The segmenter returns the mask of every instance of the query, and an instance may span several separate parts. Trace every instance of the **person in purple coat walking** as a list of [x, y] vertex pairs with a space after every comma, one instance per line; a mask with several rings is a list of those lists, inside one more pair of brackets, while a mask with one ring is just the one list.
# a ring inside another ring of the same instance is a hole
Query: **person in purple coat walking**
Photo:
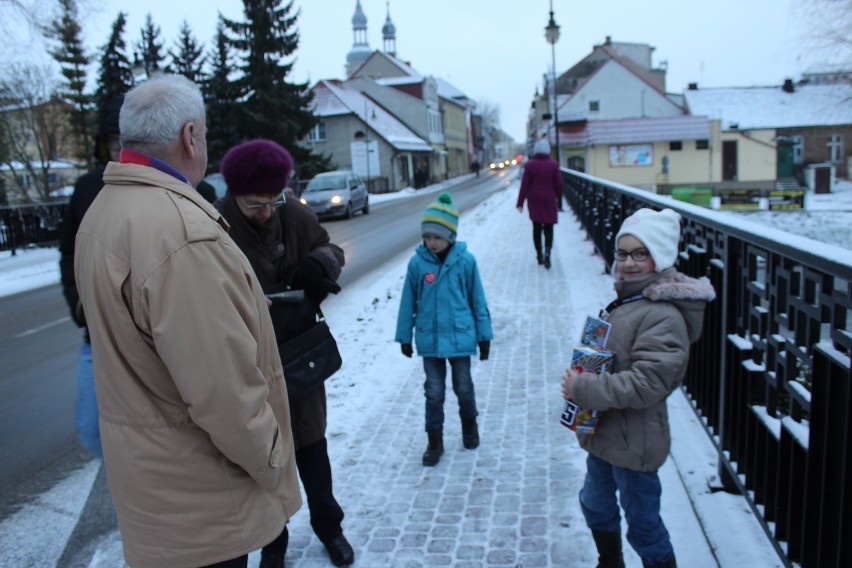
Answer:
[[[533, 155], [525, 165], [516, 207], [520, 213], [526, 200], [530, 219], [533, 224], [533, 240], [538, 264], [548, 269], [551, 265], [550, 256], [553, 240], [553, 227], [557, 222], [557, 210], [561, 197], [563, 181], [557, 162], [550, 157], [550, 145], [546, 139], [541, 139], [536, 142]], [[542, 233], [544, 237], [544, 249], [542, 249]]]

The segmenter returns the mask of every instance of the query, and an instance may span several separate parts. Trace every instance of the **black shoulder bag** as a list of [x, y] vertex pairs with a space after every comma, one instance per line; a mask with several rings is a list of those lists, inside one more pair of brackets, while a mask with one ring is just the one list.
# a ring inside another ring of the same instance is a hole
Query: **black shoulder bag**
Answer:
[[305, 298], [303, 290], [288, 290], [283, 292], [268, 294], [272, 304], [270, 311], [290, 400], [298, 400], [313, 391], [341, 367], [342, 361], [335, 339], [332, 335], [321, 311]]

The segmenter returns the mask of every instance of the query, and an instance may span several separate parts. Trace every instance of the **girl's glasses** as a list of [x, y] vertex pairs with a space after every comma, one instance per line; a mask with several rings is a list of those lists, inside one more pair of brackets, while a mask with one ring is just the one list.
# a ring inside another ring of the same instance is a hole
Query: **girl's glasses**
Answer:
[[650, 252], [646, 249], [637, 249], [629, 252], [621, 250], [617, 250], [615, 253], [615, 258], [618, 262], [622, 262], [627, 261], [628, 257], [632, 258], [636, 262], [642, 262], [646, 261], [650, 256]]

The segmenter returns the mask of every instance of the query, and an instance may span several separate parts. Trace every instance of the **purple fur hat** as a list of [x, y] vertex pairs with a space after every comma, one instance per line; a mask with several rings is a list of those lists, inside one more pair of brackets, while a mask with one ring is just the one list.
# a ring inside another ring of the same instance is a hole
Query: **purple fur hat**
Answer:
[[288, 151], [275, 142], [264, 139], [255, 139], [238, 145], [228, 150], [221, 162], [220, 170], [224, 177], [230, 195], [239, 196], [257, 194], [276, 194], [284, 190], [288, 182], [294, 166], [293, 159]]

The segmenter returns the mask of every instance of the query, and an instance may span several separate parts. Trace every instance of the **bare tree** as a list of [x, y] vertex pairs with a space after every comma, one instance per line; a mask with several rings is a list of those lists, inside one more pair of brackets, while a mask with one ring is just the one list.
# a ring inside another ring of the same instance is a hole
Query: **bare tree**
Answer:
[[6, 49], [13, 47], [30, 33], [30, 38], [37, 37], [47, 18], [46, 13], [50, 12], [51, 8], [45, 9], [45, 5], [35, 0], [0, 0], [0, 46]]
[[66, 114], [62, 110], [65, 103], [55, 96], [56, 86], [50, 68], [14, 64], [6, 76], [0, 79], [0, 160], [11, 175], [7, 176], [8, 190], [24, 202], [49, 200], [51, 190], [61, 185], [61, 181], [52, 177], [51, 162], [63, 154], [70, 135]]
[[852, 66], [852, 0], [803, 0], [794, 9], [800, 13], [796, 15], [807, 24], [803, 39], [808, 46], [820, 55], [828, 63]]

